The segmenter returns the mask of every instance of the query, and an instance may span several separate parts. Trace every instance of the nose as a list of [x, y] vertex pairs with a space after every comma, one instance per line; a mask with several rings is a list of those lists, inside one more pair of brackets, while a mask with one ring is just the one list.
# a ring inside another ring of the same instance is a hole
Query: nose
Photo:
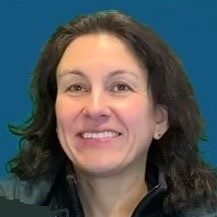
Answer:
[[97, 88], [94, 92], [93, 90], [89, 96], [88, 96], [86, 104], [83, 111], [85, 116], [89, 118], [93, 119], [97, 121], [103, 121], [107, 119], [110, 115], [110, 110], [108, 97], [106, 97], [106, 94], [102, 91], [98, 89], [97, 91]]

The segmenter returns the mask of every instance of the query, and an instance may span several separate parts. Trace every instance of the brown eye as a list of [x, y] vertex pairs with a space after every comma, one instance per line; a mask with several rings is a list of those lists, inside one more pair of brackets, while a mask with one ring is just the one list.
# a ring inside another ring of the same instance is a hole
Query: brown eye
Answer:
[[112, 86], [112, 91], [115, 92], [120, 92], [131, 91], [132, 89], [128, 84], [122, 83], [117, 83]]
[[70, 90], [75, 91], [81, 91], [85, 89], [80, 85], [73, 85], [70, 89]]
[[73, 94], [77, 94], [87, 92], [87, 89], [85, 85], [81, 84], [72, 84], [74, 85], [70, 85], [67, 89], [66, 91], [67, 91]]

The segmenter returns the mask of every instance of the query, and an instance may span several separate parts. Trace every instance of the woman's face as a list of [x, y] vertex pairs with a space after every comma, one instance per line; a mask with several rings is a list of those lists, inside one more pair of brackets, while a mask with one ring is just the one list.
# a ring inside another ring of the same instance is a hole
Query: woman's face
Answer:
[[158, 108], [154, 108], [150, 94], [147, 90], [146, 75], [146, 70], [141, 68], [138, 62], [134, 56], [123, 42], [114, 36], [106, 34], [90, 34], [75, 39], [67, 48], [63, 55], [57, 68], [57, 80], [58, 90], [55, 107], [57, 122], [57, 132], [60, 143], [63, 149], [76, 168], [85, 172], [97, 175], [108, 175], [126, 169], [141, 167], [145, 168], [146, 157], [151, 141], [158, 131], [164, 133], [167, 127], [167, 117], [163, 111]]

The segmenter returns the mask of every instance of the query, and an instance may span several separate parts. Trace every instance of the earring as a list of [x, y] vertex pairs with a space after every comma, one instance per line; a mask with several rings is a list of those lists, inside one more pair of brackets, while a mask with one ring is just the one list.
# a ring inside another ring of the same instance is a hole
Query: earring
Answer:
[[158, 131], [154, 136], [155, 139], [160, 139], [161, 135], [160, 131], [159, 133]]

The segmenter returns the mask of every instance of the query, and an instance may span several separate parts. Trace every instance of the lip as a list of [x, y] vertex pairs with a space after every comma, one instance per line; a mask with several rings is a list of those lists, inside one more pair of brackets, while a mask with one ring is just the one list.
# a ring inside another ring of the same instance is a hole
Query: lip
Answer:
[[122, 135], [122, 133], [120, 131], [112, 129], [107, 129], [109, 128], [105, 129], [86, 129], [78, 132], [76, 135], [82, 138], [81, 134], [82, 135], [84, 133], [96, 133], [107, 132], [111, 132], [118, 133], [118, 136]]
[[[112, 129], [108, 129], [108, 128], [106, 129], [102, 129], [98, 130], [94, 129], [87, 129], [83, 130], [78, 133], [77, 134], [78, 140], [78, 144], [80, 148], [85, 147], [97, 148], [101, 148], [111, 146], [111, 145], [116, 143], [117, 141], [121, 139], [123, 134], [119, 131]], [[96, 138], [86, 139], [81, 136], [82, 133], [89, 132], [93, 133], [106, 132], [104, 131], [117, 132], [118, 134], [119, 135], [115, 137], [101, 138]]]

